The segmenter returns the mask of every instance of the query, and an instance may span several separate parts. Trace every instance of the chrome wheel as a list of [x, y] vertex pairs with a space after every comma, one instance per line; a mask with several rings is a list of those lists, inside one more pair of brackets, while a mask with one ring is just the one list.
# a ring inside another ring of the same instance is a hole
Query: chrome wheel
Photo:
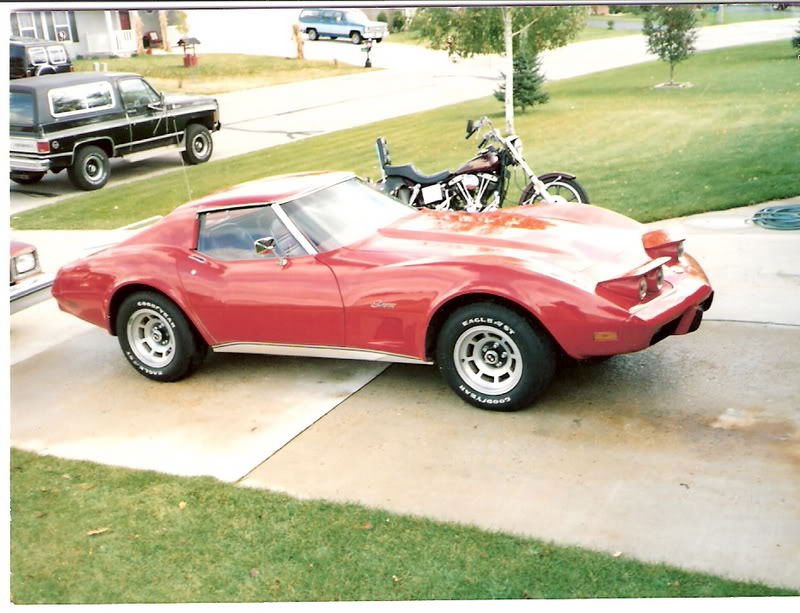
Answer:
[[453, 359], [457, 373], [463, 381], [480, 393], [494, 396], [508, 393], [519, 383], [523, 372], [523, 363], [519, 347], [509, 334], [492, 326], [475, 326], [465, 331], [458, 337], [453, 350]]
[[96, 184], [104, 182], [106, 173], [105, 159], [99, 155], [93, 154], [86, 157], [84, 161], [84, 176], [89, 183]]
[[206, 132], [199, 132], [193, 139], [190, 145], [196, 158], [201, 159], [208, 157], [210, 150], [210, 135]]
[[133, 313], [130, 317], [127, 324], [127, 339], [131, 350], [142, 363], [151, 368], [161, 368], [168, 365], [173, 359], [176, 347], [175, 340], [170, 324], [162, 314], [150, 308], [141, 308]]

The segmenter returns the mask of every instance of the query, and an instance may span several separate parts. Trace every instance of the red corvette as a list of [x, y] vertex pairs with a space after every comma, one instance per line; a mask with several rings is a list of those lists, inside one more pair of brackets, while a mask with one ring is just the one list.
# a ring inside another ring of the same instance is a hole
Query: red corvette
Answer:
[[120, 244], [62, 267], [52, 289], [61, 309], [106, 329], [118, 338], [124, 355], [143, 375], [159, 381], [174, 381], [189, 375], [208, 351], [332, 357], [431, 364], [435, 362], [454, 391], [468, 402], [485, 409], [516, 410], [529, 405], [552, 380], [558, 350], [578, 359], [639, 351], [668, 336], [695, 331], [714, 296], [708, 280], [696, 261], [683, 252], [683, 237], [647, 228], [623, 216], [591, 205], [551, 204], [476, 214], [413, 209], [376, 191], [349, 173], [318, 173], [278, 177], [252, 182], [183, 205], [155, 225]]

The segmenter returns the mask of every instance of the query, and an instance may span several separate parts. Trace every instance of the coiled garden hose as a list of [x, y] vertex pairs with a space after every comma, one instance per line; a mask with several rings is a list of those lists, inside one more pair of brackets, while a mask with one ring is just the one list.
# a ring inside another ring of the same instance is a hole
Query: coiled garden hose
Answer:
[[800, 205], [784, 205], [778, 206], [768, 207], [758, 210], [751, 219], [752, 222], [768, 229], [781, 230], [800, 230]]

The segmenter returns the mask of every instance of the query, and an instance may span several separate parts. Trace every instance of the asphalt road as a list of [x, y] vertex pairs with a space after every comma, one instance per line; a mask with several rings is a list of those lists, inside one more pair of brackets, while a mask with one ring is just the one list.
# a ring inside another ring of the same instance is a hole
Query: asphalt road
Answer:
[[[223, 129], [214, 135], [215, 159], [221, 159], [321, 134], [492, 95], [503, 64], [498, 56], [481, 56], [452, 63], [444, 52], [384, 42], [375, 46], [372, 53], [373, 65], [386, 69], [324, 80], [242, 91], [219, 95]], [[293, 55], [293, 42], [279, 34], [290, 28], [293, 12], [269, 10], [242, 11], [193, 11], [198, 38], [204, 42], [202, 52], [236, 51], [277, 55]], [[651, 60], [642, 35], [576, 43], [543, 54], [543, 70], [551, 81]], [[786, 19], [700, 29], [697, 48], [703, 50], [770, 40], [790, 39], [796, 27], [796, 20]], [[11, 182], [10, 214], [57, 202], [61, 199], [81, 193], [68, 182], [66, 172], [57, 175], [49, 174], [36, 186], [20, 186]], [[171, 153], [134, 163], [113, 160], [111, 185], [140, 179], [181, 168], [182, 162], [178, 154]], [[364, 55], [359, 47], [344, 41], [314, 41], [305, 44], [307, 57], [362, 64]], [[226, 32], [240, 33], [239, 29], [222, 27], [226, 19], [253, 29], [250, 37], [246, 31], [234, 39], [224, 38]], [[260, 17], [265, 11], [270, 15], [269, 21]]]

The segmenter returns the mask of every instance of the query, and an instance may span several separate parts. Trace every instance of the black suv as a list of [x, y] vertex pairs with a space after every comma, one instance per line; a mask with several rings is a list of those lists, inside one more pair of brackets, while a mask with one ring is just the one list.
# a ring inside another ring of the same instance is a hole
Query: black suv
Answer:
[[62, 43], [45, 40], [29, 39], [18, 39], [12, 38], [10, 42], [9, 60], [10, 64], [10, 78], [13, 79], [74, 71], [68, 52]]
[[71, 182], [80, 189], [93, 190], [105, 186], [110, 174], [109, 158], [116, 157], [137, 160], [171, 150], [181, 152], [185, 163], [198, 164], [209, 160], [213, 149], [211, 132], [220, 129], [218, 103], [213, 97], [163, 96], [139, 75], [128, 73], [75, 72], [10, 81], [10, 161], [11, 179], [21, 185], [39, 182], [48, 170], [56, 173], [67, 168]]

